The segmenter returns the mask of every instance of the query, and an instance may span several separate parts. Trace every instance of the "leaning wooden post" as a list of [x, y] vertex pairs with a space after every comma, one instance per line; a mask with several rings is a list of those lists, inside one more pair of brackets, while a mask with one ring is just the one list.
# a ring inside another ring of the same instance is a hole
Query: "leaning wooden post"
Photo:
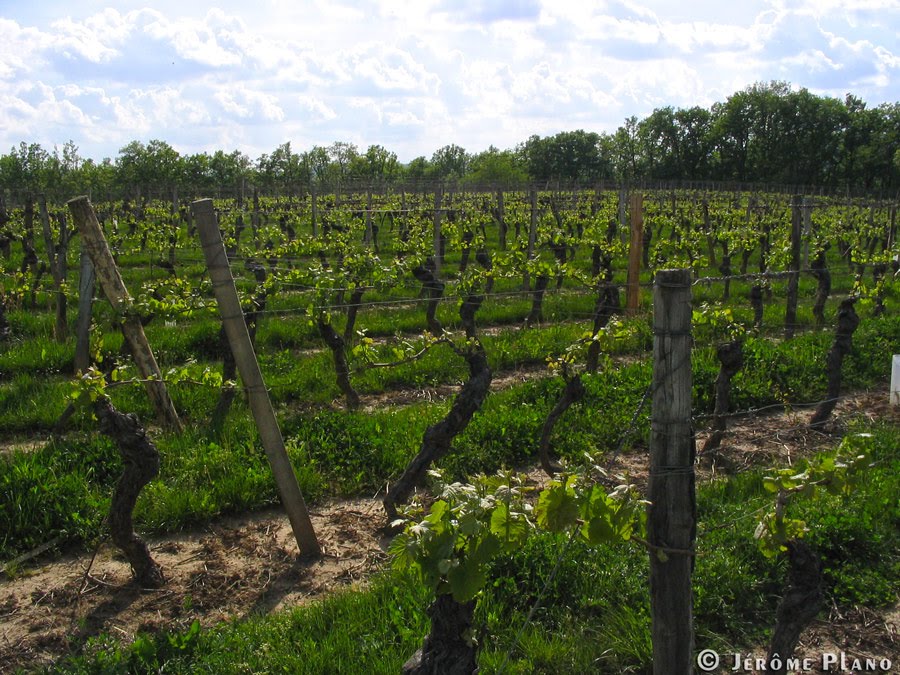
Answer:
[[801, 197], [793, 194], [791, 206], [791, 256], [789, 264], [789, 273], [787, 291], [787, 304], [785, 318], [785, 339], [793, 338], [796, 327], [801, 249], [802, 215]]
[[632, 314], [638, 310], [640, 302], [640, 288], [639, 284], [643, 237], [643, 197], [641, 193], [632, 194], [630, 205], [630, 224], [631, 234], [626, 285], [626, 311]]
[[74, 359], [74, 369], [76, 374], [86, 372], [90, 365], [90, 330], [92, 318], [92, 309], [95, 281], [94, 267], [86, 250], [82, 245], [80, 262], [79, 295], [78, 315], [76, 325], [76, 345]]
[[319, 557], [321, 551], [302, 495], [285, 448], [283, 440], [254, 351], [227, 259], [223, 241], [216, 223], [212, 199], [194, 201], [192, 207], [223, 324], [241, 378], [247, 391], [251, 410], [259, 430], [262, 443], [275, 479], [278, 491], [290, 521], [301, 554], [305, 557]]
[[159, 367], [145, 335], [139, 315], [132, 310], [132, 299], [125, 286], [89, 199], [85, 195], [72, 199], [67, 203], [82, 237], [82, 245], [88, 254], [105, 295], [122, 320], [121, 329], [124, 337], [129, 346], [136, 366], [156, 411], [159, 421], [173, 431], [183, 431], [180, 420], [169, 395]]
[[654, 300], [654, 361], [651, 421], [648, 529], [654, 675], [687, 675], [693, 672], [694, 635], [693, 631], [691, 577], [693, 566], [692, 552], [696, 533], [696, 508], [694, 468], [695, 448], [691, 427], [692, 389], [691, 358], [691, 270], [660, 270], [655, 277]]

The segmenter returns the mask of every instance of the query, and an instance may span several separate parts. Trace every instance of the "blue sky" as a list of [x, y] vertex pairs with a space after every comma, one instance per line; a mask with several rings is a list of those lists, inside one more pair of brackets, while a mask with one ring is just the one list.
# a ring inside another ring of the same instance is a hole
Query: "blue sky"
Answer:
[[708, 106], [758, 81], [785, 80], [821, 95], [840, 97], [851, 91], [872, 105], [900, 100], [900, 0], [768, 0], [764, 2], [698, 1], [674, 3], [651, 0], [595, 2], [572, 0], [387, 0], [343, 1], [231, 0], [204, 6], [170, 0], [108, 2], [85, 0], [79, 2], [0, 0], [0, 152], [24, 140], [52, 148], [73, 139], [84, 157], [114, 157], [129, 140], [165, 139], [182, 153], [240, 149], [253, 159], [289, 140], [295, 151], [346, 140], [364, 150], [370, 144], [383, 144], [405, 162], [453, 142], [475, 153], [492, 145], [506, 149], [536, 133], [543, 136], [574, 128], [611, 133], [630, 115], [643, 117], [659, 106]]

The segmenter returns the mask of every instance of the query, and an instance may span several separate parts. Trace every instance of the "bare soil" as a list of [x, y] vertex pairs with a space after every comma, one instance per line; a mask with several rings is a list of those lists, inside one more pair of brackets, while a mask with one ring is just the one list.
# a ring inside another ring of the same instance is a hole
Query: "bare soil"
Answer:
[[229, 619], [301, 605], [357, 583], [363, 583], [386, 562], [386, 541], [378, 534], [385, 517], [379, 500], [357, 499], [325, 504], [311, 513], [324, 556], [312, 562], [300, 560], [289, 522], [280, 509], [221, 519], [203, 529], [149, 540], [152, 555], [165, 571], [166, 583], [162, 589], [148, 590], [134, 586], [128, 564], [109, 543], [102, 544], [92, 560], [92, 552], [66, 556], [2, 582], [0, 601], [0, 672], [8, 672], [17, 667], [35, 668], [48, 665], [101, 631], [120, 635], [127, 642], [138, 632], [185, 629], [197, 618], [205, 627]]
[[[0, 673], [19, 667], [31, 669], [47, 666], [101, 632], [117, 634], [127, 643], [139, 632], [185, 629], [196, 619], [205, 627], [226, 620], [302, 605], [340, 589], [364, 583], [385, 565], [387, 540], [381, 533], [386, 519], [379, 499], [357, 499], [327, 502], [311, 513], [325, 555], [314, 562], [300, 560], [287, 518], [277, 509], [219, 519], [204, 528], [149, 540], [151, 552], [166, 573], [167, 583], [161, 590], [144, 590], [133, 585], [128, 565], [110, 544], [102, 544], [97, 551], [70, 555], [21, 571], [13, 578], [0, 581]], [[900, 423], [900, 410], [888, 406], [886, 390], [851, 395], [840, 402], [827, 434], [811, 430], [806, 425], [810, 412], [777, 410], [731, 421], [716, 462], [699, 462], [698, 479], [705, 480], [753, 466], [794, 463], [798, 458], [833, 446], [850, 419], [861, 416]], [[900, 665], [900, 609], [885, 611], [832, 609], [827, 619], [820, 619], [803, 637], [800, 653], [816, 658], [824, 651], [845, 651], [848, 655], [888, 657]], [[637, 485], [646, 483], [648, 453], [636, 447], [616, 458], [615, 472], [628, 474]], [[532, 485], [545, 485], [548, 479], [539, 468], [528, 471]], [[510, 377], [528, 377], [532, 373], [519, 371]], [[698, 447], [702, 447], [704, 433], [699, 432]]]

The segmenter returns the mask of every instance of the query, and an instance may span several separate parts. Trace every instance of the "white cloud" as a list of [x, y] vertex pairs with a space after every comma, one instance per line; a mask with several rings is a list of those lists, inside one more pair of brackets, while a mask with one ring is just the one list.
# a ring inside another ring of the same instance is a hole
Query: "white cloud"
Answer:
[[[899, 61], [896, 36], [900, 6], [896, 0], [766, 0], [737, 4], [711, 0], [676, 5], [662, 0], [500, 0], [424, 0], [412, 4], [398, 0], [361, 0], [360, 4], [317, 0], [298, 4], [280, 0], [259, 0], [252, 5], [224, 0], [214, 10], [168, 0], [126, 0], [97, 12], [48, 0], [40, 14], [25, 12], [25, 5], [7, 9], [0, 28], [0, 149], [22, 140], [57, 143], [73, 138], [86, 152], [112, 154], [135, 137], [179, 140], [181, 146], [213, 150], [228, 143], [256, 156], [289, 139], [299, 148], [345, 139], [363, 147], [377, 142], [397, 152], [404, 161], [454, 142], [474, 152], [490, 145], [510, 147], [532, 135], [577, 128], [611, 132], [629, 115], [645, 116], [656, 106], [707, 106], [754, 82], [781, 79], [833, 96], [853, 91], [872, 104], [896, 100]], [[51, 20], [30, 21], [31, 16], [56, 16]]]
[[14, 77], [21, 73], [26, 73], [41, 64], [39, 54], [48, 48], [52, 41], [50, 36], [32, 27], [23, 27], [15, 21], [0, 17], [0, 78], [7, 79]]
[[330, 107], [321, 99], [310, 95], [300, 95], [296, 98], [302, 110], [312, 113], [312, 121], [321, 122], [335, 119], [337, 115], [334, 110]]
[[233, 32], [240, 33], [244, 28], [238, 19], [228, 19], [221, 11], [213, 9], [209, 11], [204, 19], [199, 21], [171, 21], [156, 12], [154, 18], [143, 25], [143, 32], [156, 39], [170, 42], [178, 55], [214, 67], [231, 66], [240, 65], [242, 58], [241, 53], [231, 45], [231, 36]]
[[349, 54], [347, 59], [354, 74], [371, 83], [381, 90], [402, 90], [434, 95], [438, 93], [440, 78], [429, 72], [406, 51], [377, 43], [370, 43]]

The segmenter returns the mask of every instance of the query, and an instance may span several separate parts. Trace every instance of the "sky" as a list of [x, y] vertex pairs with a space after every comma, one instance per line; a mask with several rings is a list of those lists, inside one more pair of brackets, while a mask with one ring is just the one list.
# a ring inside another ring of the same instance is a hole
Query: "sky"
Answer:
[[120, 1], [0, 0], [0, 153], [25, 140], [51, 150], [72, 139], [84, 158], [114, 158], [129, 141], [165, 140], [182, 154], [239, 150], [254, 160], [288, 141], [295, 152], [344, 140], [364, 151], [370, 145], [381, 144], [406, 162], [453, 143], [475, 153], [493, 146], [510, 149], [534, 134], [545, 136], [568, 130], [613, 132], [631, 115], [641, 118], [660, 107], [707, 107], [757, 82], [784, 80], [817, 94], [842, 98], [850, 91], [872, 106], [900, 100], [900, 0], [770, 0], [758, 1], [568, 0], [223, 0], [213, 5], [170, 0]]

